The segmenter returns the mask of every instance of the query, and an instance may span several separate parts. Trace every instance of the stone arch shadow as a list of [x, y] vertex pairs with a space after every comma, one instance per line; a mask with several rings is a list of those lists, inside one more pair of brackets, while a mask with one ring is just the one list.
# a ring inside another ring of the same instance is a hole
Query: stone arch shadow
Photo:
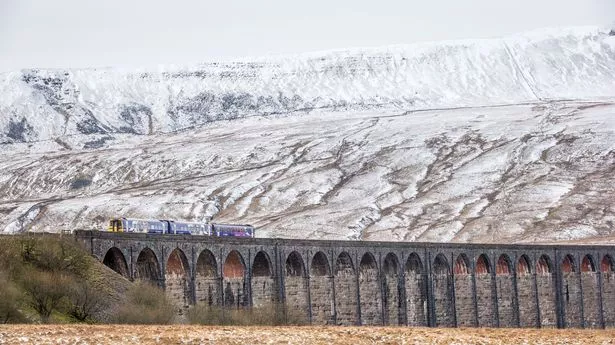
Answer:
[[125, 255], [119, 248], [115, 247], [110, 247], [106, 252], [104, 257], [102, 261], [104, 265], [126, 278], [131, 280], [131, 275], [128, 266]]
[[134, 275], [135, 280], [147, 281], [151, 283], [160, 287], [164, 287], [164, 282], [162, 268], [158, 260], [158, 258], [154, 250], [148, 247], [144, 247], [139, 253], [137, 258], [135, 270]]
[[229, 308], [234, 307], [236, 308], [249, 306], [249, 292], [246, 285], [246, 278], [247, 272], [244, 258], [238, 250], [231, 250], [226, 256], [222, 268], [222, 297], [224, 307]]
[[253, 307], [259, 308], [273, 305], [277, 301], [276, 288], [273, 273], [273, 266], [270, 257], [266, 251], [260, 249], [256, 254], [253, 260], [251, 272], [251, 295]]
[[195, 269], [195, 295], [196, 303], [211, 306], [222, 305], [222, 293], [220, 290], [220, 276], [218, 270], [218, 263], [214, 254], [209, 249], [203, 249], [199, 254]]

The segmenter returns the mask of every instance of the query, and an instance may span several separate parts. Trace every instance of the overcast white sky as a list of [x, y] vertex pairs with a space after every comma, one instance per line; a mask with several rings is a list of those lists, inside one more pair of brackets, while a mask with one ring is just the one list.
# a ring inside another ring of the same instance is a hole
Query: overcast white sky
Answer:
[[214, 1], [180, 0], [167, 1], [153, 0], [0, 0], [0, 71], [34, 67], [52, 67], [149, 66], [157, 64], [189, 64], [233, 57], [302, 52], [353, 47], [374, 46], [448, 39], [496, 37], [517, 32], [546, 27], [589, 25], [605, 26], [615, 21], [615, 0], [411, 0], [313, 0], [293, 1], [271, 0], [222, 0]]

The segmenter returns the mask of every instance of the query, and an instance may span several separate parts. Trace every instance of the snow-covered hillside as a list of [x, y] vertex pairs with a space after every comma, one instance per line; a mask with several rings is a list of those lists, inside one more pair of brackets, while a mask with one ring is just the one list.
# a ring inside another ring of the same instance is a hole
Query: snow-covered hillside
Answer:
[[548, 241], [615, 236], [615, 189], [612, 185], [615, 162], [615, 37], [594, 27], [540, 31], [501, 39], [445, 42], [254, 59], [228, 63], [207, 63], [193, 68], [167, 67], [155, 71], [97, 70], [29, 70], [0, 75], [0, 211], [0, 231], [56, 231], [67, 228], [101, 228], [109, 216], [122, 216], [202, 220], [211, 215], [217, 221], [251, 223], [259, 227], [259, 236], [386, 240], [473, 241]]
[[223, 63], [213, 62], [190, 68], [162, 68], [150, 71], [101, 70], [27, 70], [0, 75], [0, 142], [18, 142], [53, 139], [73, 134], [93, 134], [126, 133], [147, 134], [173, 131], [223, 119], [232, 119], [258, 115], [308, 112], [314, 109], [339, 110], [355, 109], [394, 108], [405, 110], [504, 104], [553, 99], [587, 99], [615, 97], [615, 38], [596, 28], [574, 28], [542, 31], [500, 39], [430, 43], [372, 49], [330, 52]]

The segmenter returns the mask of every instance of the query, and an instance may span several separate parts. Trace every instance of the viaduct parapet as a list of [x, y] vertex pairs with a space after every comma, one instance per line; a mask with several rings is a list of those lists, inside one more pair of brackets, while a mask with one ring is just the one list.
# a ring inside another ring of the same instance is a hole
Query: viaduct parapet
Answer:
[[615, 275], [614, 266], [615, 246], [462, 244], [440, 243], [332, 241], [163, 235], [77, 231], [76, 238], [96, 257], [110, 268], [131, 280], [148, 280], [164, 288], [168, 296], [181, 308], [197, 304], [235, 308], [255, 308], [274, 303], [285, 306], [285, 310], [313, 324], [361, 325], [377, 325], [505, 327], [573, 327], [602, 328], [615, 326]]

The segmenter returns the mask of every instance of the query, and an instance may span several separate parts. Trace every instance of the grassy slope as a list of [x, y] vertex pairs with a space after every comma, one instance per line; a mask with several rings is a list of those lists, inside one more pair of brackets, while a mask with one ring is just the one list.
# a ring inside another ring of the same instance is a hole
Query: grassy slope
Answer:
[[[94, 321], [108, 321], [122, 303], [124, 294], [133, 284], [128, 280], [105, 266], [78, 246], [71, 237], [64, 237], [48, 234], [42, 235], [29, 235], [0, 236], [0, 278], [10, 281], [10, 286], [18, 292], [12, 296], [24, 319], [20, 317], [11, 322], [30, 322], [39, 323], [41, 319], [30, 303], [32, 299], [24, 287], [26, 283], [51, 272], [57, 277], [62, 276], [68, 276], [72, 278], [61, 280], [60, 287], [67, 294], [81, 282], [87, 280], [96, 291], [103, 295], [98, 297], [104, 301], [105, 309], [98, 311], [93, 314]], [[68, 313], [66, 306], [69, 298], [66, 296], [51, 315], [50, 322], [69, 322], [74, 321]], [[0, 290], [7, 287], [5, 283], [0, 285]], [[23, 254], [27, 251], [31, 251], [30, 255]], [[72, 260], [75, 264], [66, 263]]]

